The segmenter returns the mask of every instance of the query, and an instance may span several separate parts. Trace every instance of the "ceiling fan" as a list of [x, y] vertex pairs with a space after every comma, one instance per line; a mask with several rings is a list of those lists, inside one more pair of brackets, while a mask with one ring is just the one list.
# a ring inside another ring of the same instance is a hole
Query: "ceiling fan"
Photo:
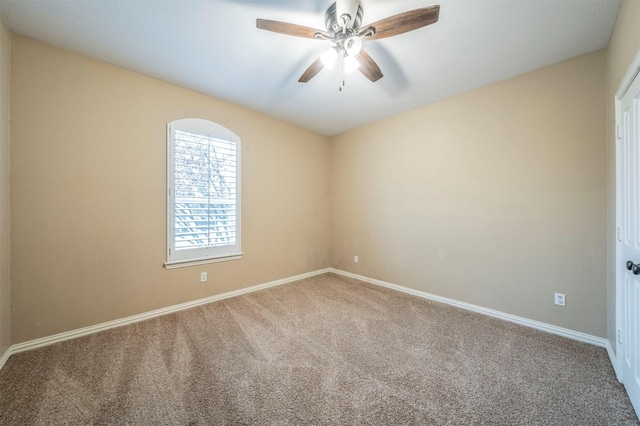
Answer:
[[[325, 21], [326, 31], [295, 24], [265, 19], [256, 19], [256, 28], [294, 36], [331, 41], [333, 46], [312, 63], [305, 71], [298, 81], [304, 83], [308, 82], [325, 67], [331, 68], [338, 62], [342, 74], [358, 69], [363, 75], [373, 82], [383, 78], [383, 74], [376, 62], [362, 47], [362, 41], [377, 40], [411, 31], [438, 22], [440, 5], [416, 9], [398, 14], [375, 22], [369, 25], [362, 26], [363, 10], [358, 0], [338, 0], [325, 11]], [[345, 85], [343, 76], [341, 85]]]

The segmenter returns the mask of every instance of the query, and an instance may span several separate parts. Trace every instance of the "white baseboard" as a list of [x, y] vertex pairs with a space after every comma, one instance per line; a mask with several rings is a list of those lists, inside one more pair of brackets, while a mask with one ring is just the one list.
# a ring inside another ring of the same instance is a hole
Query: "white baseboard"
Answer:
[[8, 348], [0, 359], [0, 368], [2, 368], [9, 357], [14, 354], [50, 345], [64, 341], [115, 328], [172, 313], [195, 307], [201, 305], [280, 285], [326, 273], [331, 271], [329, 268], [324, 269], [277, 280], [217, 295], [143, 313], [115, 320], [57, 334], [13, 345]]
[[0, 357], [0, 369], [2, 368], [10, 356], [11, 354], [11, 347], [9, 347]]
[[224, 299], [280, 285], [330, 272], [399, 291], [494, 317], [575, 340], [592, 344], [606, 349], [615, 371], [617, 365], [615, 354], [610, 343], [607, 339], [517, 316], [417, 290], [332, 268], [327, 268], [237, 290], [140, 314], [65, 332], [54, 335], [28, 341], [10, 346], [0, 358], [0, 370], [4, 365], [9, 357], [14, 354], [42, 347], [106, 330], [142, 321]]
[[621, 377], [619, 373], [619, 368], [616, 354], [615, 353], [610, 341], [607, 338], [606, 343], [606, 349], [618, 381], [621, 382]]
[[491, 309], [444, 297], [386, 282], [337, 269], [330, 268], [331, 272], [373, 284], [385, 287], [424, 298], [448, 304], [457, 307], [487, 315], [543, 331], [555, 334], [575, 340], [595, 345], [603, 348], [607, 348], [610, 358], [613, 352], [606, 347], [610, 344], [607, 339], [568, 329], [514, 315]]

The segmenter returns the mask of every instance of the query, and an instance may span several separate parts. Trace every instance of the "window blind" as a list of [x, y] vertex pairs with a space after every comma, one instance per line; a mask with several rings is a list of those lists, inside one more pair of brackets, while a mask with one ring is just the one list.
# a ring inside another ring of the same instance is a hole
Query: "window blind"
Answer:
[[238, 235], [237, 228], [237, 143], [178, 130], [174, 134], [174, 246], [176, 250], [211, 248], [236, 245]]

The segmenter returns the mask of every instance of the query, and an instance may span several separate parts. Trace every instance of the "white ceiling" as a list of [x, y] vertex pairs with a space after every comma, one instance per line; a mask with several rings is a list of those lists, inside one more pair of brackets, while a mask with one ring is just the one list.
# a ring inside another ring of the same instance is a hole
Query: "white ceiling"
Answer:
[[414, 108], [607, 46], [621, 0], [361, 0], [364, 13], [363, 25], [409, 10], [440, 4], [440, 20], [433, 25], [383, 40], [365, 42], [364, 47], [379, 65], [385, 77], [373, 84], [358, 72], [346, 75], [346, 88], [339, 93], [337, 72], [324, 69], [307, 84], [297, 83], [298, 78], [313, 61], [330, 46], [330, 42], [289, 36], [256, 29], [256, 17], [300, 24], [324, 30], [324, 12], [333, 0], [174, 0], [152, 1], [92, 0], [58, 1], [0, 0], [0, 10], [9, 28], [13, 31], [206, 94], [327, 135], [333, 135]]

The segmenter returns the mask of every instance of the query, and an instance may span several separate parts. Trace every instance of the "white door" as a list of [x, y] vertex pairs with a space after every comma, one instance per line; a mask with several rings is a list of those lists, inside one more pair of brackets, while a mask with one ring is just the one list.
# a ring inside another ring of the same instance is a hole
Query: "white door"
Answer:
[[617, 193], [619, 213], [618, 217], [617, 270], [617, 303], [618, 333], [617, 354], [620, 378], [637, 413], [640, 414], [640, 77], [633, 77], [633, 82], [619, 99], [617, 107], [617, 163], [619, 184]]

